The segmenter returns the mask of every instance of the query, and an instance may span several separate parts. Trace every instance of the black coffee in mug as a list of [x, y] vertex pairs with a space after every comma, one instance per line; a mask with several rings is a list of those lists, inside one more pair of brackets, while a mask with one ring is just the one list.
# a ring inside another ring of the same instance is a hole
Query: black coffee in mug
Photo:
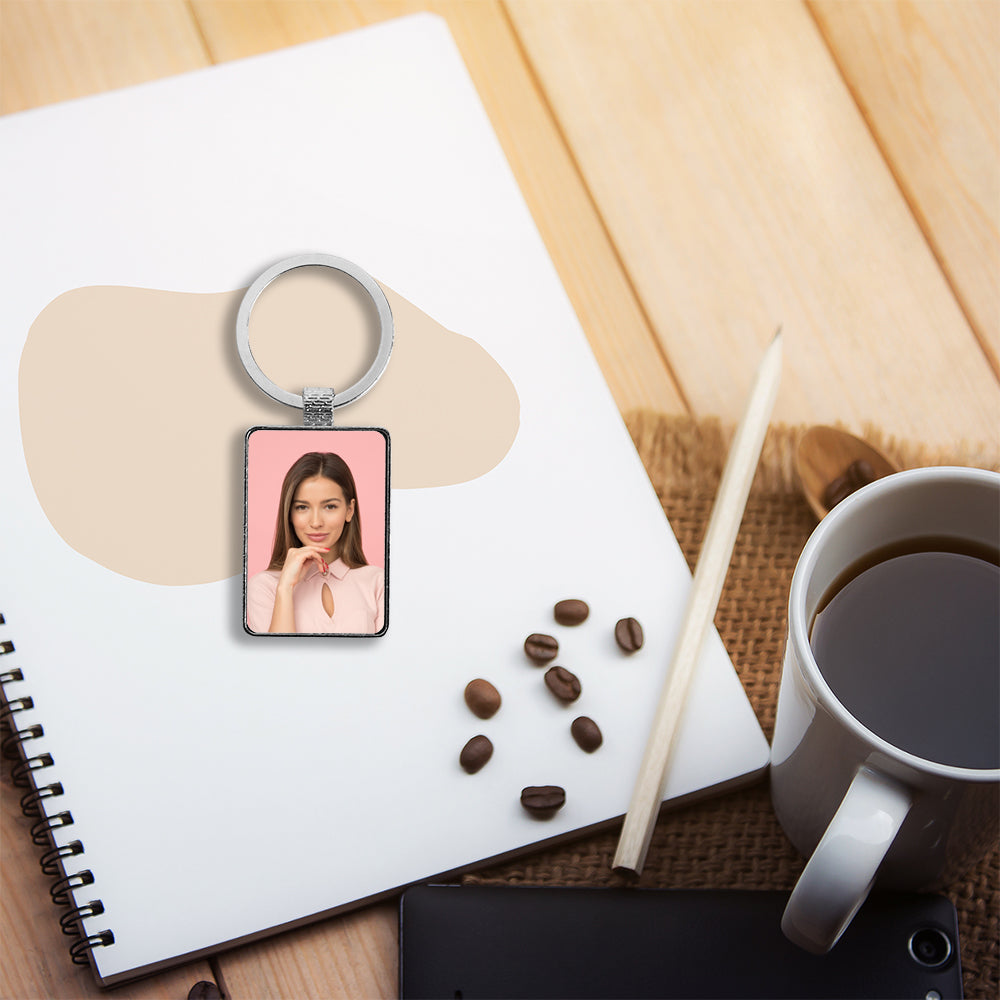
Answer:
[[895, 747], [936, 763], [978, 769], [1000, 767], [1000, 554], [995, 550], [948, 538], [922, 538], [894, 544], [874, 552], [842, 574], [821, 601], [810, 631], [810, 644], [818, 667], [836, 697], [859, 722]]

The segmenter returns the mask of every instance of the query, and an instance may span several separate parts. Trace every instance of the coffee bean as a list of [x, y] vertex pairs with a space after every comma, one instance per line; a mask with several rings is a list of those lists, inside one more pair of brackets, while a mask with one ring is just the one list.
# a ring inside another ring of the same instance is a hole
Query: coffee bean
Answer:
[[485, 679], [477, 678], [468, 683], [464, 692], [464, 697], [467, 705], [476, 716], [482, 719], [487, 719], [496, 714], [501, 704], [501, 697], [495, 686]]
[[827, 510], [831, 510], [853, 492], [855, 487], [846, 473], [837, 477], [826, 486], [821, 497], [822, 504]]
[[528, 636], [524, 643], [524, 648], [527, 655], [535, 664], [541, 665], [552, 661], [558, 653], [559, 646], [557, 640], [551, 635], [535, 633]]
[[189, 991], [187, 996], [187, 1000], [222, 1000], [223, 994], [221, 990], [216, 983], [202, 980], [194, 984]]
[[552, 816], [564, 805], [566, 797], [564, 788], [549, 784], [548, 786], [529, 786], [524, 788], [521, 793], [520, 800], [523, 808], [536, 818], [544, 819]]
[[476, 735], [469, 740], [463, 748], [459, 757], [460, 764], [467, 773], [473, 774], [479, 771], [490, 759], [493, 753], [493, 743], [484, 735]]
[[547, 670], [544, 676], [545, 684], [554, 695], [561, 701], [567, 703], [574, 702], [581, 694], [581, 685], [579, 680], [573, 673], [561, 666], [553, 666]]
[[556, 603], [554, 607], [554, 616], [557, 623], [566, 626], [573, 626], [581, 624], [589, 615], [589, 607], [587, 603], [578, 599], [566, 599]]
[[639, 622], [635, 618], [629, 617], [618, 621], [615, 627], [614, 634], [616, 642], [625, 653], [632, 653], [640, 649], [643, 644], [643, 631]]
[[591, 753], [601, 746], [603, 738], [600, 728], [593, 720], [583, 715], [574, 720], [571, 725], [571, 733], [578, 746], [587, 753]]

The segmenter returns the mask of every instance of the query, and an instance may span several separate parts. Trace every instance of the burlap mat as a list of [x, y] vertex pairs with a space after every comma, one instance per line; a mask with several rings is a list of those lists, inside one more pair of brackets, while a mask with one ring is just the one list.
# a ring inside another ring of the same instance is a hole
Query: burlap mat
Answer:
[[[465, 876], [468, 883], [577, 884], [604, 886], [635, 884], [646, 887], [792, 889], [804, 862], [784, 835], [772, 811], [765, 780], [741, 790], [664, 813], [658, 821], [639, 882], [610, 870], [618, 838], [618, 828]], [[815, 518], [798, 491], [792, 455], [799, 428], [771, 427], [766, 440], [715, 621], [768, 740], [773, 731], [784, 639], [788, 588], [798, 554], [815, 525]], [[628, 417], [628, 427], [690, 566], [694, 567], [731, 438], [732, 428], [641, 411]], [[1000, 851], [995, 851], [946, 892], [958, 909], [965, 996], [971, 998], [1000, 997], [998, 966]], [[997, 468], [996, 456], [963, 446], [951, 454], [932, 454], [869, 429], [866, 434], [903, 468], [937, 464], [959, 464]]]

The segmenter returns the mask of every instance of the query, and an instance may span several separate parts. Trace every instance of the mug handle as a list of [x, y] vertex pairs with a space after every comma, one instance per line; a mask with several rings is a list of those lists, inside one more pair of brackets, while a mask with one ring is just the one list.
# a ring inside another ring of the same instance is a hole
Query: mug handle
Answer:
[[899, 782], [863, 765], [856, 774], [840, 806], [801, 874], [785, 908], [781, 923], [782, 931], [790, 941], [811, 952], [822, 955], [833, 947], [869, 894], [880, 864], [896, 836], [912, 804], [911, 792]]

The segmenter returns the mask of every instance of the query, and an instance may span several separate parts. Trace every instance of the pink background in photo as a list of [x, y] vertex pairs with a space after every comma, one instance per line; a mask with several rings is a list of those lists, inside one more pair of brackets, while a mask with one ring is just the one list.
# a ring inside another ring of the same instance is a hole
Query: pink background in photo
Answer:
[[288, 469], [303, 454], [314, 451], [335, 452], [343, 458], [351, 469], [358, 491], [358, 506], [361, 513], [363, 550], [370, 564], [384, 567], [386, 547], [386, 439], [379, 431], [359, 429], [307, 430], [299, 428], [253, 430], [249, 436], [247, 458], [247, 577], [267, 568], [270, 557], [282, 481]]

